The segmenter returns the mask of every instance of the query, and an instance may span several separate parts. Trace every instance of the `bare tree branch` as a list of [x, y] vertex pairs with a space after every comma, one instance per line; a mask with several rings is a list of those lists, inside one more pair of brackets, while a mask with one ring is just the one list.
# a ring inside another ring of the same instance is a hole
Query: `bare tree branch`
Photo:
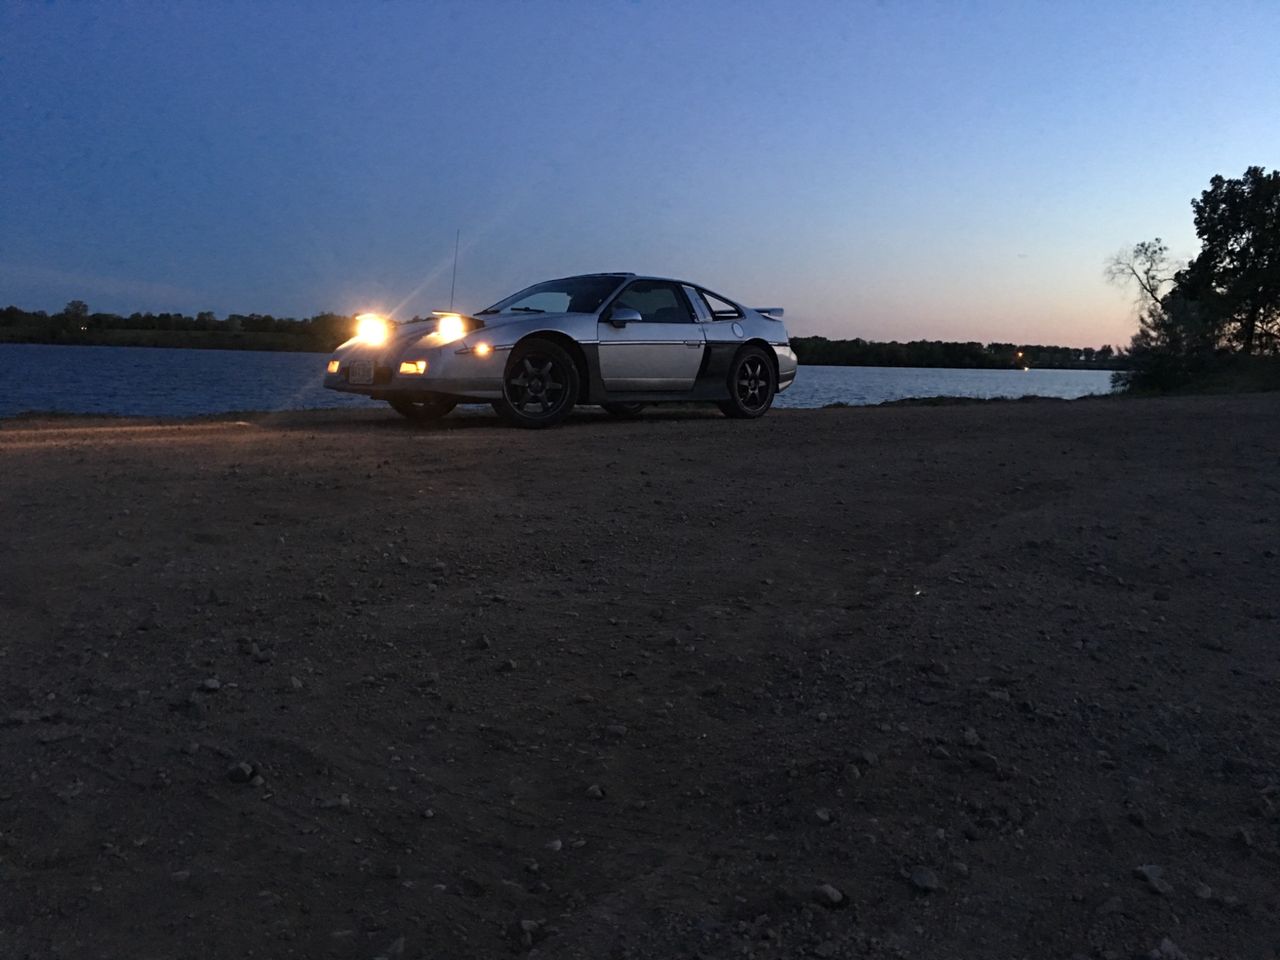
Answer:
[[1108, 259], [1104, 268], [1104, 275], [1108, 281], [1118, 286], [1126, 287], [1133, 283], [1138, 289], [1138, 303], [1145, 305], [1154, 305], [1160, 302], [1165, 287], [1173, 281], [1167, 247], [1159, 237], [1151, 241], [1144, 241], [1137, 244], [1130, 250], [1117, 253]]

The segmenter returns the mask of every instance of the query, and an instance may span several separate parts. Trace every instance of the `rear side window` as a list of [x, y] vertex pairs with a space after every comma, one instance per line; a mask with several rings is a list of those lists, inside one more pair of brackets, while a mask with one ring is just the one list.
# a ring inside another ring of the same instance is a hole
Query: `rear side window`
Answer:
[[717, 295], [705, 290], [699, 290], [707, 303], [714, 319], [737, 319], [742, 317], [742, 311], [734, 304]]
[[631, 283], [614, 302], [613, 309], [621, 307], [633, 309], [639, 312], [643, 321], [661, 323], [693, 322], [693, 318], [681, 292], [675, 284], [663, 281], [652, 281], [642, 280]]

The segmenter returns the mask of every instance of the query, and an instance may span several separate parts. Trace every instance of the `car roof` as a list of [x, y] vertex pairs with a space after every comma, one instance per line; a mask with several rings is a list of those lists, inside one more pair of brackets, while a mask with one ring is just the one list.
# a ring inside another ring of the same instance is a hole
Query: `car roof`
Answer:
[[632, 272], [622, 272], [603, 272], [575, 275], [567, 277], [557, 278], [559, 280], [578, 279], [596, 277], [612, 277], [669, 282], [706, 289], [701, 284], [697, 284], [687, 280], [653, 275], [643, 275]]
[[638, 276], [632, 272], [598, 272], [592, 273], [566, 276], [566, 277], [555, 278], [556, 280], [579, 279], [597, 277], [617, 277], [621, 278]]

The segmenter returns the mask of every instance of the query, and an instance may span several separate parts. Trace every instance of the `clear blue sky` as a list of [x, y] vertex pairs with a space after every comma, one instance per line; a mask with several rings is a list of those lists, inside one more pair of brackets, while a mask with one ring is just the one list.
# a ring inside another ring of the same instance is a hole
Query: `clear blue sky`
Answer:
[[1189, 205], [1213, 174], [1239, 175], [1247, 165], [1280, 166], [1280, 3], [1255, 3], [774, 3], [587, 0], [555, 3], [25, 3], [0, 0], [0, 302], [52, 310], [77, 297], [98, 308], [295, 314], [378, 306], [411, 314], [447, 305], [455, 228], [463, 230], [457, 305], [474, 310], [531, 281], [578, 272], [626, 269], [692, 278], [748, 303], [786, 306], [792, 334], [1094, 344], [1126, 342], [1134, 324], [1130, 301], [1102, 281], [1103, 259], [1125, 245], [1160, 234], [1184, 257], [1197, 250]]

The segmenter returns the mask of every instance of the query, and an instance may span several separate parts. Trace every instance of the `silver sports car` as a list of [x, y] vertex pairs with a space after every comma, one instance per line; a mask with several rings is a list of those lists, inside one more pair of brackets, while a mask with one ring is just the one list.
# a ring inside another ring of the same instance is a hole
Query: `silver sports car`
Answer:
[[535, 284], [473, 315], [438, 313], [427, 319], [396, 323], [372, 313], [359, 316], [357, 336], [338, 347], [328, 364], [324, 386], [384, 400], [404, 416], [424, 421], [444, 416], [460, 403], [491, 403], [503, 418], [521, 427], [545, 427], [560, 422], [577, 403], [598, 404], [617, 416], [635, 416], [645, 405], [664, 402], [711, 401], [730, 417], [755, 418], [769, 410], [776, 392], [791, 386], [798, 368], [778, 308], [746, 308], [693, 283], [624, 273], [581, 275]]

